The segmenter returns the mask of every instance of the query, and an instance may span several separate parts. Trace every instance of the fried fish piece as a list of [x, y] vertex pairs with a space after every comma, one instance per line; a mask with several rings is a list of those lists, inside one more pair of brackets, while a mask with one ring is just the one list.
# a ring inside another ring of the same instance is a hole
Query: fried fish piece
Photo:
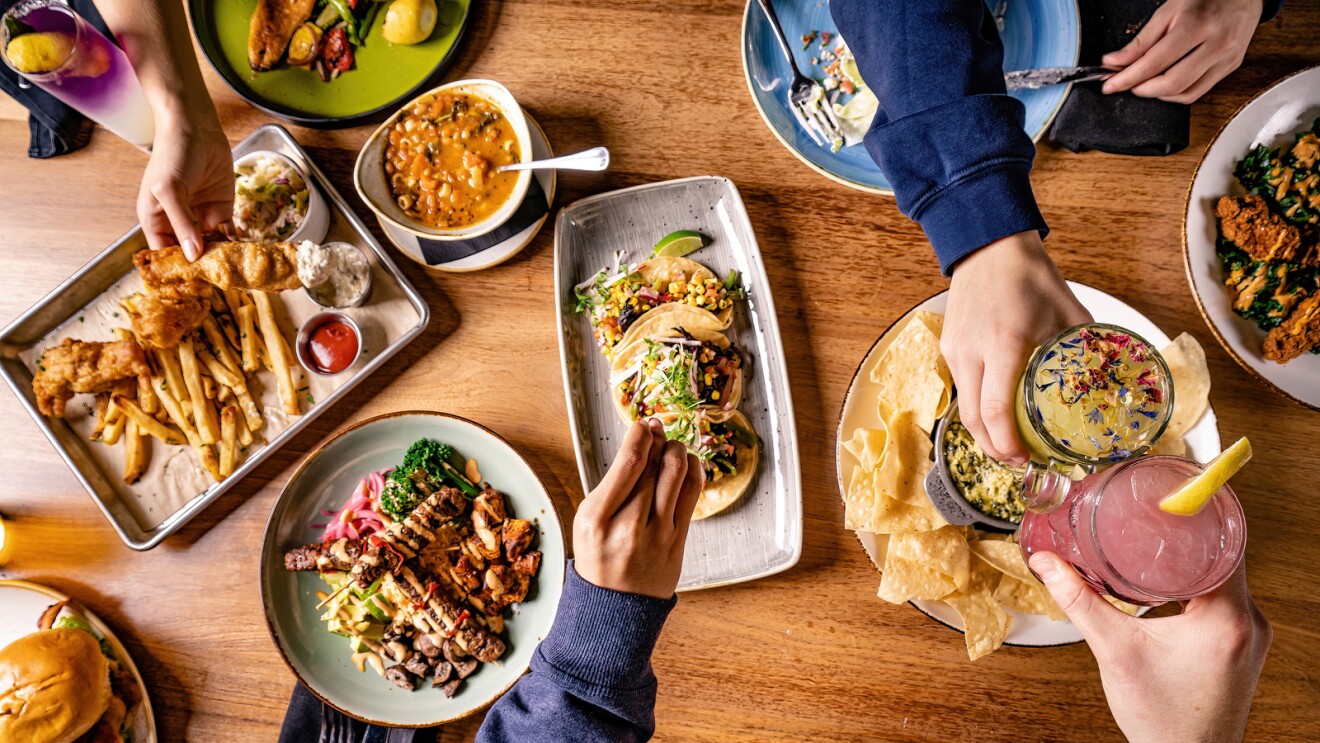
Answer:
[[315, 0], [258, 0], [250, 22], [248, 45], [249, 64], [252, 70], [259, 72], [272, 69], [284, 56], [293, 34], [298, 27], [309, 19], [315, 5]]
[[297, 275], [297, 248], [292, 243], [270, 242], [207, 242], [203, 254], [194, 263], [187, 260], [181, 247], [173, 246], [154, 251], [145, 248], [134, 255], [133, 262], [148, 287], [162, 296], [173, 298], [206, 296], [209, 292], [208, 284], [223, 289], [242, 289], [271, 292], [301, 288], [302, 284]]
[[[201, 296], [164, 296], [151, 292], [136, 294], [122, 304], [129, 318], [135, 336], [145, 345], [159, 349], [175, 347], [185, 335], [201, 327], [209, 312], [209, 302]], [[209, 292], [209, 285], [201, 284]]]
[[1254, 194], [1240, 197], [1223, 196], [1217, 203], [1216, 212], [1224, 237], [1258, 261], [1293, 262], [1315, 266], [1319, 258], [1314, 245], [1305, 245], [1298, 227], [1289, 223], [1270, 211], [1264, 199]]
[[1265, 358], [1280, 363], [1284, 363], [1300, 356], [1320, 344], [1320, 293], [1316, 293], [1302, 300], [1283, 322], [1269, 331], [1264, 342], [1263, 350]]
[[44, 415], [56, 417], [62, 416], [66, 402], [78, 393], [98, 393], [108, 391], [119, 381], [151, 373], [142, 349], [131, 339], [108, 342], [89, 342], [66, 339], [61, 345], [47, 349], [38, 360], [38, 369], [32, 384], [40, 412]]

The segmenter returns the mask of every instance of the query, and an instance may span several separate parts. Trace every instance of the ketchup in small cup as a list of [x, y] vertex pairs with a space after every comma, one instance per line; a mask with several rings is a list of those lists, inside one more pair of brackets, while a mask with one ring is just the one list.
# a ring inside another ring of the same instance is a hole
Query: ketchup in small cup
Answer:
[[299, 360], [306, 369], [319, 375], [332, 375], [340, 373], [352, 366], [358, 358], [361, 347], [360, 333], [355, 323], [345, 315], [335, 312], [325, 312], [312, 317], [303, 327], [298, 336], [297, 353]]

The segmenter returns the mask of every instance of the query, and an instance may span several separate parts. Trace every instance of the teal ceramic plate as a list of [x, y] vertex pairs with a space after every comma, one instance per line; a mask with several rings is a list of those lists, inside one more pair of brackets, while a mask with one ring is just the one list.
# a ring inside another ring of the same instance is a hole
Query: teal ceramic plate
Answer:
[[243, 99], [278, 119], [300, 125], [321, 128], [347, 127], [385, 117], [406, 101], [433, 85], [450, 65], [469, 24], [471, 0], [437, 0], [439, 22], [428, 40], [415, 45], [391, 45], [381, 35], [385, 10], [381, 9], [363, 46], [355, 48], [355, 68], [326, 83], [316, 73], [282, 64], [272, 70], [258, 73], [249, 68], [247, 52], [248, 25], [257, 0], [188, 0], [189, 14], [198, 43], [217, 74]]
[[[415, 411], [384, 415], [353, 425], [305, 457], [274, 505], [263, 539], [260, 566], [260, 590], [267, 623], [275, 643], [290, 670], [314, 695], [353, 718], [381, 725], [407, 727], [433, 726], [456, 720], [486, 707], [511, 687], [527, 669], [536, 646], [551, 628], [562, 590], [566, 566], [563, 532], [550, 496], [526, 460], [498, 435], [471, 421], [443, 413]], [[325, 520], [317, 512], [342, 506], [364, 473], [396, 465], [409, 446], [423, 436], [450, 444], [463, 457], [475, 459], [484, 479], [506, 495], [511, 516], [534, 520], [538, 530], [537, 548], [543, 553], [542, 566], [526, 602], [514, 606], [504, 634], [510, 648], [499, 664], [487, 664], [469, 679], [452, 699], [446, 699], [440, 689], [424, 685], [411, 692], [397, 687], [370, 668], [360, 673], [352, 663], [346, 638], [329, 633], [319, 618], [316, 594], [326, 586], [313, 572], [291, 573], [282, 568], [285, 550], [319, 540], [319, 531], [306, 528], [306, 524]]]

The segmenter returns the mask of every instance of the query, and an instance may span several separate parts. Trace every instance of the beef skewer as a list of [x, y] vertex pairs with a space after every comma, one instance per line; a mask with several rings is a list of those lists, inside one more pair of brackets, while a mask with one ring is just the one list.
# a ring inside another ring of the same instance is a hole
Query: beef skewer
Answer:
[[501, 639], [477, 625], [469, 611], [453, 600], [447, 587], [435, 580], [424, 581], [409, 567], [403, 566], [397, 574], [395, 580], [400, 589], [414, 602], [414, 608], [422, 614], [430, 632], [442, 632], [467, 653], [484, 662], [496, 662], [505, 652], [506, 646]]
[[363, 550], [363, 539], [352, 539], [345, 537], [326, 543], [314, 543], [289, 550], [284, 556], [285, 568], [289, 571], [308, 571], [315, 570], [319, 572], [338, 571], [350, 571]]

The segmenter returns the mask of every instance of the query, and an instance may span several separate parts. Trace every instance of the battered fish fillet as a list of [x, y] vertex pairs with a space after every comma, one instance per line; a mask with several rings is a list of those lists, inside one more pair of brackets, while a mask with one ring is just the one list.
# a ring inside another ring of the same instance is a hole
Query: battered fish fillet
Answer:
[[1241, 197], [1224, 196], [1217, 202], [1216, 211], [1224, 237], [1258, 261], [1293, 262], [1305, 265], [1315, 265], [1320, 258], [1314, 245], [1307, 245], [1298, 227], [1289, 223], [1270, 211], [1264, 199], [1254, 194]]
[[66, 402], [78, 393], [98, 393], [108, 391], [120, 380], [151, 374], [144, 353], [135, 341], [128, 339], [109, 342], [88, 342], [66, 339], [62, 344], [46, 350], [38, 361], [38, 369], [33, 381], [33, 390], [41, 413], [48, 416], [62, 416]]
[[179, 246], [173, 246], [156, 251], [142, 250], [134, 255], [134, 264], [149, 288], [165, 297], [176, 298], [205, 296], [209, 294], [208, 284], [223, 289], [242, 289], [273, 292], [302, 288], [302, 284], [297, 275], [297, 248], [291, 243], [234, 242], [208, 242], [200, 258], [190, 263]]
[[1303, 299], [1282, 323], [1269, 331], [1264, 342], [1263, 350], [1265, 358], [1280, 363], [1284, 363], [1300, 356], [1320, 344], [1320, 292]]
[[[200, 327], [209, 313], [209, 302], [201, 296], [184, 296], [166, 297], [150, 292], [144, 292], [123, 303], [135, 335], [141, 343], [154, 348], [162, 349], [175, 347], [185, 335]], [[203, 284], [210, 292], [209, 285]]]
[[315, 0], [259, 0], [250, 21], [248, 48], [250, 68], [258, 72], [272, 69], [284, 56], [292, 35], [298, 27], [309, 19], [315, 5]]

